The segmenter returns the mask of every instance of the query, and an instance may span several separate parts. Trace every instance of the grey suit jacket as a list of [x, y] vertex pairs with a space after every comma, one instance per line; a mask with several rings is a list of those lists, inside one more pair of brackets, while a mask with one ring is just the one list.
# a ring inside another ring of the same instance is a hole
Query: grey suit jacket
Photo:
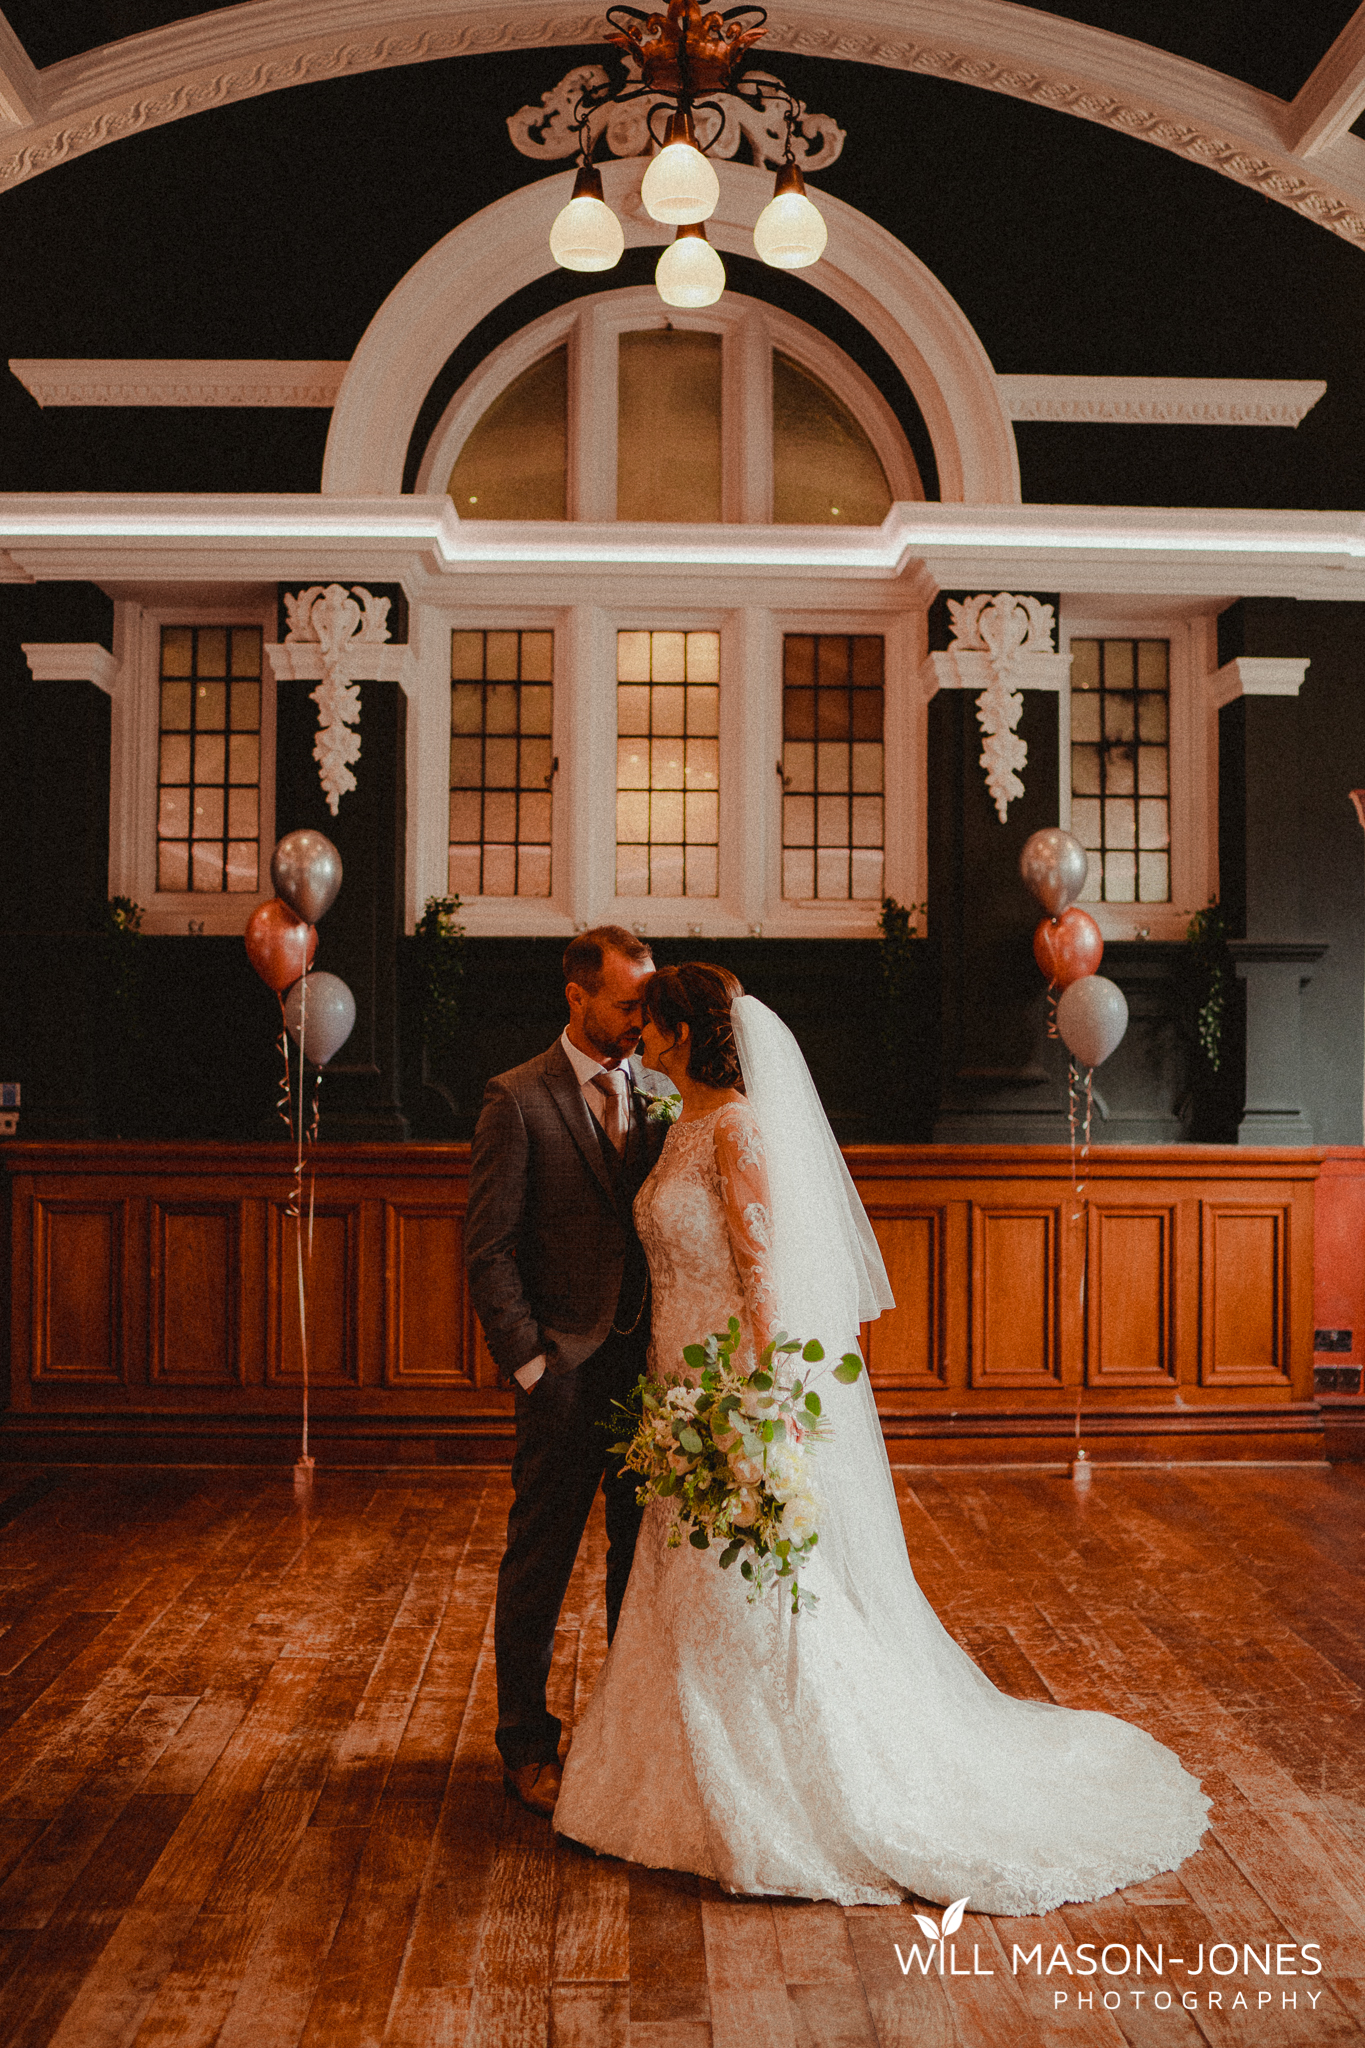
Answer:
[[626, 1167], [614, 1186], [595, 1127], [570, 1061], [558, 1040], [547, 1052], [489, 1081], [473, 1142], [465, 1246], [471, 1296], [491, 1353], [504, 1380], [543, 1351], [550, 1374], [571, 1371], [600, 1347], [609, 1332], [617, 1307], [628, 1255], [637, 1243], [630, 1206], [662, 1143], [665, 1127], [646, 1121], [634, 1168]]

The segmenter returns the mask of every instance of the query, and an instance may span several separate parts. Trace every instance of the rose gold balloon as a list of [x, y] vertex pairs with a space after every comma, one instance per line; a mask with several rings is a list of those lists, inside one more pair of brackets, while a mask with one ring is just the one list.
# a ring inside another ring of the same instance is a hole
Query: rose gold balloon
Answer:
[[1097, 971], [1103, 954], [1103, 938], [1095, 920], [1077, 906], [1071, 906], [1058, 918], [1041, 920], [1035, 931], [1032, 948], [1039, 968], [1053, 986], [1064, 988]]
[[249, 919], [244, 936], [249, 960], [266, 985], [280, 995], [306, 972], [316, 950], [317, 940], [316, 928], [296, 916], [282, 900], [276, 898], [260, 906]]

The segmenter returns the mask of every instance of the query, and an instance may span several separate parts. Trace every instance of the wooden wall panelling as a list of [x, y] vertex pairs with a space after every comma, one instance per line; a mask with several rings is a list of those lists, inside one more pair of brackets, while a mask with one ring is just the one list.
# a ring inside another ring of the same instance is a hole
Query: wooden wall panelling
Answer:
[[1176, 1377], [1176, 1274], [1177, 1206], [1175, 1202], [1127, 1203], [1100, 1198], [1088, 1203], [1086, 1382], [1088, 1386], [1138, 1387], [1174, 1385]]
[[[309, 1384], [319, 1387], [359, 1386], [361, 1382], [360, 1345], [362, 1290], [360, 1203], [319, 1196], [314, 1202], [312, 1254], [307, 1247], [308, 1218], [304, 1216], [304, 1268], [307, 1308]], [[276, 1199], [268, 1203], [267, 1325], [266, 1384], [302, 1384], [295, 1225], [286, 1201]]]
[[1065, 1202], [1037, 1198], [1020, 1201], [973, 1201], [971, 1211], [971, 1387], [984, 1389], [1049, 1391], [1063, 1384], [1062, 1300], [1064, 1233], [1067, 1227]]
[[877, 1202], [868, 1208], [897, 1306], [863, 1329], [863, 1346], [870, 1380], [877, 1391], [940, 1390], [947, 1384], [948, 1207], [944, 1204], [929, 1206]]
[[55, 1199], [38, 1196], [31, 1204], [31, 1370], [33, 1382], [81, 1383], [123, 1387], [127, 1366], [126, 1245], [129, 1233], [128, 1204], [119, 1198], [90, 1195]]
[[232, 1198], [215, 1201], [154, 1200], [149, 1204], [150, 1248], [150, 1321], [149, 1369], [151, 1381], [188, 1385], [240, 1385], [243, 1379], [241, 1345], [241, 1204]]
[[472, 1391], [476, 1384], [464, 1263], [464, 1203], [437, 1204], [389, 1200], [384, 1204], [385, 1282], [384, 1380], [385, 1386], [461, 1388]]
[[1287, 1201], [1271, 1199], [1263, 1202], [1232, 1201], [1215, 1197], [1201, 1202], [1201, 1383], [1207, 1386], [1289, 1385], [1291, 1207]]

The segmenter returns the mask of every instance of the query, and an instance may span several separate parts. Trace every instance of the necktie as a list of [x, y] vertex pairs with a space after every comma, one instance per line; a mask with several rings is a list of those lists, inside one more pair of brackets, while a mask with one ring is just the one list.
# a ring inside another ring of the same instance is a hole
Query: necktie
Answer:
[[605, 1069], [592, 1078], [592, 1085], [601, 1092], [605, 1099], [605, 1112], [602, 1126], [619, 1157], [625, 1150], [629, 1124], [625, 1085], [626, 1078], [620, 1069]]

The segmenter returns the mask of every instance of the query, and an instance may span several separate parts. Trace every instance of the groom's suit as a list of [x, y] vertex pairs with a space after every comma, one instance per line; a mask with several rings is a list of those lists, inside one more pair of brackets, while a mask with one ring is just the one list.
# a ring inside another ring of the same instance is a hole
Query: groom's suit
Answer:
[[[614, 1632], [640, 1521], [634, 1474], [620, 1478], [608, 1457], [609, 1433], [598, 1426], [644, 1370], [649, 1333], [648, 1272], [630, 1206], [659, 1151], [664, 1129], [650, 1122], [633, 1087], [625, 1151], [620, 1157], [588, 1107], [574, 1068], [559, 1042], [544, 1054], [489, 1081], [473, 1143], [465, 1246], [470, 1290], [492, 1357], [515, 1394], [514, 1500], [498, 1582], [495, 1634], [499, 1705], [498, 1747], [508, 1768], [554, 1759], [561, 1731], [545, 1700], [556, 1623], [598, 1483], [605, 1494], [608, 1545], [606, 1600], [608, 1636]], [[547, 1369], [528, 1392], [511, 1376], [542, 1355]]]

